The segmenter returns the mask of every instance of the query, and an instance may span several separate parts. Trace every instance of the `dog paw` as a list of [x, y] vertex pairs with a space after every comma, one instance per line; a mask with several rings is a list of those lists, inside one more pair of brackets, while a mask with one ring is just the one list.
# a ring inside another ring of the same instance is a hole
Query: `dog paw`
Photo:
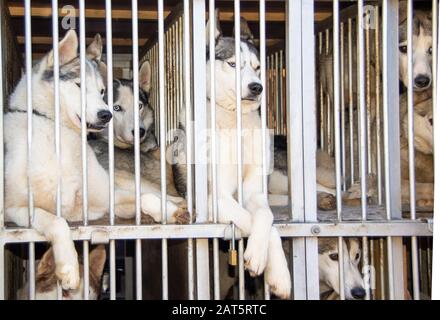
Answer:
[[249, 271], [250, 275], [253, 277], [260, 275], [264, 270], [267, 264], [268, 250], [268, 241], [261, 241], [261, 239], [251, 235], [248, 240], [247, 245], [246, 251], [244, 253], [244, 264], [245, 268]]
[[275, 266], [274, 265], [267, 269], [267, 273], [266, 280], [269, 286], [271, 293], [282, 299], [289, 299], [291, 295], [291, 279], [289, 270], [286, 263]]
[[154, 221], [155, 222], [160, 222], [162, 218], [161, 211], [161, 207], [160, 198], [159, 198], [152, 194], [143, 194], [141, 197], [141, 207], [142, 213], [151, 217]]
[[336, 209], [336, 198], [334, 195], [327, 193], [319, 193], [317, 196], [317, 198], [318, 208], [322, 210], [332, 210]]
[[189, 211], [185, 208], [178, 208], [173, 214], [173, 222], [177, 224], [189, 224], [191, 221], [191, 219]]
[[56, 275], [59, 280], [60, 280], [62, 288], [65, 290], [77, 289], [79, 287], [80, 281], [79, 268], [78, 264], [74, 265], [68, 264], [62, 264], [56, 267]]
[[156, 222], [153, 217], [148, 214], [143, 214], [141, 218], [141, 224], [145, 225], [149, 225], [157, 223]]

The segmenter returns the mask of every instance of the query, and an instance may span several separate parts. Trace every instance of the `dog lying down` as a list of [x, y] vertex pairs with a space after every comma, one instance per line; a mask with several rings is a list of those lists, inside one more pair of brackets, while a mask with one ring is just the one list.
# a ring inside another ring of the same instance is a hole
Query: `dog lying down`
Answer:
[[[339, 299], [339, 261], [338, 242], [336, 238], [319, 238], [318, 246], [319, 272], [319, 283], [321, 300], [328, 300]], [[363, 299], [366, 294], [362, 277], [359, 267], [361, 256], [361, 241], [357, 238], [346, 238], [343, 242], [344, 285], [345, 299]], [[234, 299], [234, 292], [238, 287], [238, 278], [229, 274], [227, 263], [228, 256], [226, 251], [220, 251], [220, 287], [222, 299]], [[263, 299], [263, 293], [264, 291], [262, 277], [254, 279], [246, 279], [254, 282], [247, 284], [246, 298]], [[290, 243], [289, 241], [283, 241], [283, 249], [288, 256]]]
[[[53, 248], [51, 246], [43, 255], [37, 266], [35, 281], [35, 300], [57, 300], [57, 280]], [[101, 291], [101, 279], [106, 259], [106, 251], [104, 245], [99, 245], [90, 251], [89, 256], [89, 282], [90, 286], [89, 291], [89, 300], [97, 300]], [[76, 289], [62, 290], [62, 300], [82, 300], [84, 297], [84, 280], [83, 273], [84, 267], [82, 263], [80, 263], [80, 286]], [[18, 291], [18, 299], [23, 300], [29, 299], [29, 283], [27, 283]]]

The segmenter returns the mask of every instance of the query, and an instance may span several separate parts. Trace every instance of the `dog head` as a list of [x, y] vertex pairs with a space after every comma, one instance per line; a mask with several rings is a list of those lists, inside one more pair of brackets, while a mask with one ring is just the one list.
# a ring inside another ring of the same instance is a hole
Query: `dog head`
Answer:
[[[49, 248], [45, 253], [39, 262], [37, 267], [35, 285], [35, 300], [57, 300], [57, 279], [55, 271], [56, 267], [52, 248]], [[98, 299], [101, 287], [101, 279], [106, 259], [106, 253], [104, 245], [100, 245], [89, 252], [89, 282], [90, 286], [89, 293], [89, 299], [94, 300]], [[62, 290], [62, 300], [82, 300], [84, 292], [83, 282], [83, 265], [80, 263], [80, 269], [81, 279], [79, 288], [74, 290]], [[29, 284], [26, 284], [21, 290], [20, 288], [18, 295], [19, 299], [28, 299]]]
[[[430, 88], [432, 81], [432, 15], [430, 11], [414, 10], [413, 25], [413, 89], [416, 91], [421, 91]], [[399, 35], [400, 79], [406, 87], [408, 85], [407, 52], [407, 22], [406, 7], [407, 1], [399, 2]]]
[[[81, 63], [77, 53], [78, 47], [78, 39], [74, 30], [69, 30], [59, 44], [59, 84], [61, 119], [63, 125], [79, 129], [81, 128], [81, 85], [84, 85], [86, 89], [86, 120], [88, 131], [99, 131], [106, 127], [112, 116], [106, 104], [103, 99], [105, 92], [105, 86], [99, 71], [97, 62], [86, 57], [85, 64], [85, 83], [81, 84], [80, 75]], [[54, 119], [55, 115], [54, 98], [54, 52], [52, 50], [36, 64], [32, 71], [32, 101], [33, 109], [49, 118]], [[26, 78], [24, 75], [11, 96], [10, 104], [11, 109], [25, 110], [27, 103], [26, 86]]]
[[[359, 264], [361, 256], [360, 240], [353, 238], [343, 240], [343, 254], [344, 276], [345, 286], [344, 291], [346, 299], [363, 299], [366, 294], [361, 274], [359, 270]], [[339, 284], [339, 260], [338, 244], [336, 239], [326, 238], [319, 239], [319, 266], [320, 286], [326, 291], [327, 289], [334, 290], [338, 295], [340, 291]]]
[[[122, 148], [128, 148], [134, 145], [134, 106], [133, 84], [132, 80], [118, 79], [113, 80], [113, 89], [114, 99], [113, 106], [115, 145]], [[149, 150], [157, 148], [157, 142], [154, 130], [154, 112], [149, 103], [149, 92], [151, 85], [151, 69], [149, 61], [145, 61], [141, 66], [139, 72], [139, 131], [140, 141], [144, 150]]]
[[[236, 68], [240, 68], [241, 72], [241, 101], [243, 114], [259, 109], [263, 88], [263, 84], [260, 79], [260, 64], [258, 52], [253, 42], [253, 36], [245, 19], [241, 18], [240, 30], [241, 32], [240, 46], [241, 56], [241, 61], [237, 61], [235, 54], [235, 41], [233, 37], [225, 37], [221, 35], [218, 22], [215, 34], [215, 86], [216, 104], [221, 107], [231, 111], [236, 110], [236, 89], [235, 80]], [[207, 79], [210, 79], [211, 66], [209, 56], [209, 50], [207, 50]], [[209, 21], [206, 30], [207, 38], [207, 44], [209, 44]], [[210, 85], [207, 85], [207, 96], [211, 98]], [[217, 12], [217, 22], [218, 20], [218, 10]]]

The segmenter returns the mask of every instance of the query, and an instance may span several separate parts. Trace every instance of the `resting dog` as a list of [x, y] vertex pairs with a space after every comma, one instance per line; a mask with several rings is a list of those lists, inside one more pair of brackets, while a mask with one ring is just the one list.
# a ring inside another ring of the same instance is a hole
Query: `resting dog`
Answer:
[[[322, 300], [326, 300], [339, 299], [340, 288], [339, 287], [339, 260], [338, 243], [337, 238], [319, 238], [318, 243], [319, 275], [320, 296]], [[345, 284], [344, 291], [346, 299], [363, 299], [366, 293], [364, 287], [362, 276], [359, 269], [359, 264], [361, 256], [360, 240], [356, 238], [345, 238], [343, 244], [344, 284]], [[233, 289], [238, 286], [238, 277], [229, 275], [226, 262], [228, 258], [226, 252], [220, 250], [220, 294], [222, 299], [229, 299], [234, 297]], [[247, 298], [251, 298], [262, 299], [264, 290], [263, 284], [260, 277], [252, 283], [248, 285], [246, 292]], [[283, 246], [286, 254], [289, 254], [290, 241], [284, 241]]]
[[[54, 119], [54, 56], [52, 50], [32, 68], [32, 84], [33, 126], [31, 163], [27, 162], [27, 120], [26, 75], [21, 79], [10, 98], [9, 111], [4, 117], [5, 135], [5, 220], [23, 227], [28, 226], [29, 219], [28, 196], [28, 177], [33, 194], [34, 212], [32, 222], [33, 228], [44, 236], [52, 244], [56, 267], [55, 272], [65, 290], [78, 288], [80, 280], [77, 255], [66, 220], [71, 221], [81, 221], [83, 216], [82, 195], [81, 122], [86, 120], [88, 132], [102, 131], [113, 117], [104, 100], [105, 87], [95, 58], [100, 58], [91, 51], [85, 62], [86, 94], [87, 111], [85, 119], [81, 119], [80, 68], [80, 60], [77, 53], [78, 47], [78, 39], [75, 31], [69, 30], [59, 44], [60, 72], [60, 91], [61, 167], [58, 166], [55, 150]], [[108, 212], [109, 202], [109, 177], [106, 171], [98, 162], [92, 149], [87, 146], [88, 182], [88, 215], [90, 220], [98, 219]], [[133, 192], [115, 188], [115, 210], [117, 215], [128, 216], [126, 212], [134, 212], [135, 198]], [[57, 175], [61, 175], [61, 217], [55, 216]]]
[[[148, 192], [144, 197], [143, 210], [147, 213], [157, 222], [161, 222], [160, 185], [160, 156], [157, 149], [157, 142], [154, 132], [154, 113], [149, 103], [149, 92], [151, 85], [151, 70], [149, 61], [145, 61], [141, 66], [139, 72], [139, 130], [141, 153], [140, 151], [141, 168], [140, 172], [141, 178], [141, 189], [143, 193]], [[114, 151], [115, 185], [128, 190], [135, 190], [134, 175], [135, 171], [134, 156], [134, 138], [133, 81], [123, 79], [114, 79], [113, 84], [114, 101], [113, 106], [114, 142], [115, 147]], [[169, 166], [167, 172], [167, 221], [173, 223], [189, 223], [189, 214], [186, 208], [186, 201], [178, 195], [173, 183], [172, 170]], [[108, 129], [96, 134], [97, 138], [88, 141], [93, 149], [100, 164], [105, 168], [109, 168], [108, 147]]]

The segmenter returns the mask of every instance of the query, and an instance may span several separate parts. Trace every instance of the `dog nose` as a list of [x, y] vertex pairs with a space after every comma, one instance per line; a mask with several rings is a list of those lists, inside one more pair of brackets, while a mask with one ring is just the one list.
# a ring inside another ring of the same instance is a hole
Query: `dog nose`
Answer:
[[351, 295], [352, 293], [353, 298], [358, 299], [363, 299], [365, 297], [366, 293], [364, 289], [360, 287], [356, 287], [351, 290]]
[[[140, 128], [139, 131], [140, 138], [143, 138], [145, 136], [146, 132], [147, 131], [143, 128]], [[134, 130], [132, 130], [132, 134], [134, 137], [135, 132], [134, 134]]]
[[414, 81], [415, 85], [419, 88], [423, 88], [427, 87], [430, 83], [430, 78], [428, 76], [424, 75], [420, 75], [416, 77]]
[[112, 117], [112, 113], [110, 111], [104, 110], [102, 110], [98, 112], [97, 115], [98, 118], [101, 122], [106, 123], [110, 121]]
[[253, 95], [257, 95], [261, 94], [262, 90], [263, 90], [263, 86], [259, 83], [255, 82], [251, 83], [248, 85], [249, 89]]

